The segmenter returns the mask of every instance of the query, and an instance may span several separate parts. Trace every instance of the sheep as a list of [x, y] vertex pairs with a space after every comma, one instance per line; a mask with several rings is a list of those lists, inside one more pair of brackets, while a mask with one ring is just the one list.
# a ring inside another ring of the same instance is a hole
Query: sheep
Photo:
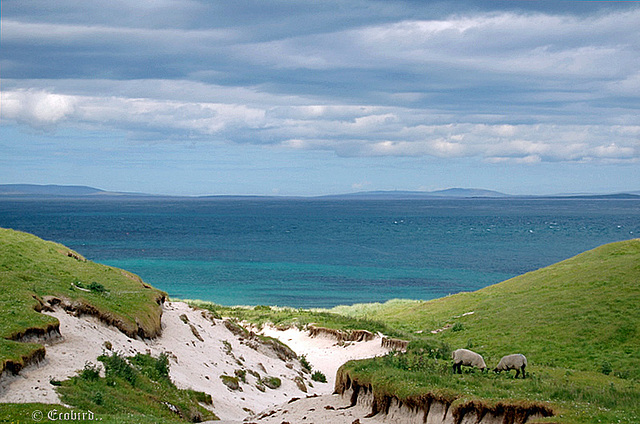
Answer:
[[453, 366], [453, 372], [460, 374], [462, 373], [461, 368], [462, 365], [469, 366], [473, 367], [473, 366], [477, 367], [483, 372], [487, 367], [483, 358], [480, 354], [474, 352], [466, 349], [458, 349], [452, 352]]
[[525, 379], [525, 369], [527, 365], [527, 361], [526, 357], [522, 354], [512, 354], [502, 357], [502, 358], [494, 370], [497, 373], [501, 371], [508, 371], [514, 368], [517, 372], [515, 378], [522, 372], [522, 378]]

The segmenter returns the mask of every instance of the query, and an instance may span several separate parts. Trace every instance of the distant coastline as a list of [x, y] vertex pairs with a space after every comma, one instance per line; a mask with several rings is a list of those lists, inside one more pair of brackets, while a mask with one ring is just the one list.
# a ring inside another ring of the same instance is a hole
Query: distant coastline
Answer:
[[528, 199], [552, 199], [556, 198], [563, 199], [571, 198], [584, 199], [640, 199], [640, 190], [605, 193], [595, 193], [532, 195], [512, 195], [492, 190], [473, 188], [451, 188], [442, 190], [430, 191], [380, 190], [316, 196], [285, 196], [245, 195], [208, 195], [188, 196], [109, 191], [87, 186], [79, 185], [0, 184], [0, 198], [109, 198], [116, 199], [120, 198], [169, 199], [249, 199], [253, 200], [266, 199], [310, 199], [333, 200], [394, 200], [447, 199], [507, 199], [511, 198]]

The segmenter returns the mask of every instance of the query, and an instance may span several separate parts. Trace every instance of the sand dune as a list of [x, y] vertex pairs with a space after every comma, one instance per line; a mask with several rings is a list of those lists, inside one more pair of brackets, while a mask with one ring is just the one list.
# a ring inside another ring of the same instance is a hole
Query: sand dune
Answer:
[[[313, 381], [297, 359], [287, 359], [278, 351], [254, 338], [232, 332], [222, 319], [213, 319], [208, 312], [192, 308], [184, 302], [166, 302], [162, 320], [163, 332], [161, 337], [151, 340], [131, 339], [119, 331], [89, 316], [77, 318], [59, 309], [49, 314], [59, 319], [61, 337], [46, 341], [46, 358], [40, 365], [27, 367], [18, 376], [4, 377], [0, 386], [0, 402], [30, 402], [61, 403], [59, 397], [49, 382], [52, 378], [62, 380], [72, 376], [88, 362], [96, 364], [98, 356], [110, 350], [129, 356], [137, 353], [168, 354], [170, 359], [170, 377], [179, 388], [189, 388], [210, 394], [214, 401], [213, 411], [223, 420], [230, 422], [240, 422], [245, 419], [251, 422], [314, 422], [351, 423], [359, 418], [362, 423], [378, 421], [364, 418], [366, 411], [360, 411], [357, 407], [345, 409], [346, 401], [332, 394], [336, 371], [340, 365], [351, 359], [359, 359], [383, 354], [387, 351], [381, 347], [379, 338], [366, 342], [354, 342], [340, 343], [327, 337], [310, 337], [307, 332], [292, 328], [285, 331], [268, 328], [263, 330], [266, 335], [279, 339], [292, 348], [298, 355], [305, 354], [315, 370], [322, 371], [327, 377], [327, 384]], [[240, 382], [240, 389], [232, 390], [221, 381], [220, 375], [234, 376], [237, 370], [246, 370], [246, 382]], [[278, 389], [258, 388], [258, 377], [271, 376], [281, 378], [282, 384]]]

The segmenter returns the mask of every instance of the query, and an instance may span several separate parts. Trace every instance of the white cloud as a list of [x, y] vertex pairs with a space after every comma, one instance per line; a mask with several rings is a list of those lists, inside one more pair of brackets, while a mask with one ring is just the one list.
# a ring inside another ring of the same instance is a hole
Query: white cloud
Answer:
[[44, 91], [28, 90], [16, 91], [2, 92], [1, 96], [2, 100], [2, 107], [1, 111], [3, 119], [15, 120], [17, 122], [25, 124], [37, 129], [50, 129], [60, 122], [68, 118], [74, 113], [76, 104], [76, 99], [72, 96], [56, 94]]
[[633, 161], [640, 158], [640, 125], [561, 125], [550, 123], [522, 124], [481, 124], [473, 122], [446, 123], [426, 123], [419, 109], [358, 105], [322, 104], [271, 108], [263, 103], [245, 104], [214, 102], [196, 102], [142, 98], [66, 95], [34, 90], [14, 90], [2, 92], [2, 118], [4, 122], [12, 121], [38, 128], [50, 128], [60, 123], [109, 131], [127, 131], [131, 138], [165, 140], [187, 140], [194, 142], [220, 141], [272, 145], [301, 150], [328, 150], [342, 156], [430, 156], [442, 158], [474, 157], [493, 162], [510, 161], [521, 163], [544, 161]]

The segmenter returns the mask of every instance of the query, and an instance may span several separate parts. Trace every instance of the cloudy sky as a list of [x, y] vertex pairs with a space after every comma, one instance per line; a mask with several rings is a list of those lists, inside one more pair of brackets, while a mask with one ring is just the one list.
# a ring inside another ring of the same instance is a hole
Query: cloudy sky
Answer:
[[0, 183], [79, 184], [110, 190], [173, 194], [257, 194], [312, 195], [369, 190], [431, 190], [452, 187], [488, 188], [515, 194], [640, 190], [640, 2], [573, 1], [512, 1], [218, 0], [3, 0], [1, 14]]

